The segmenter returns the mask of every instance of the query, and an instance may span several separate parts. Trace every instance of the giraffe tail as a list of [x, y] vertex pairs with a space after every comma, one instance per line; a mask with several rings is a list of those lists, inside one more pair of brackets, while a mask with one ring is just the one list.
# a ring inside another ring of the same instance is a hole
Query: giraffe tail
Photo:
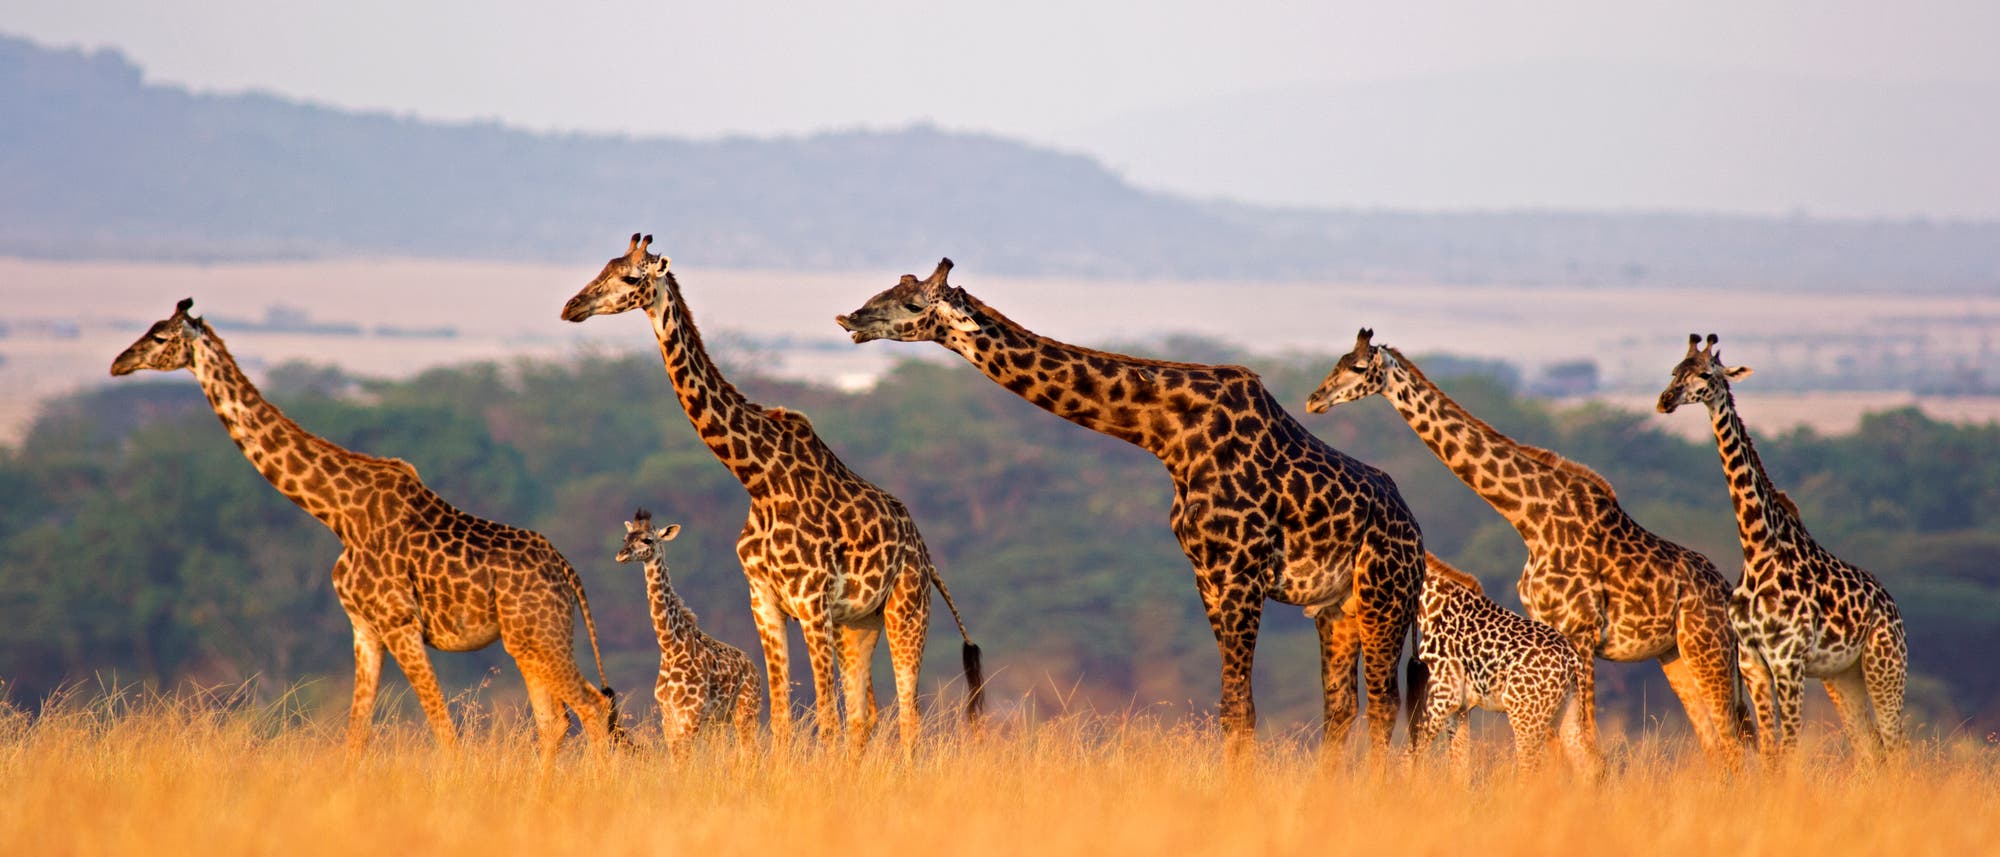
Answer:
[[968, 691], [964, 709], [964, 716], [968, 725], [976, 727], [982, 714], [985, 685], [980, 648], [971, 639], [957, 607], [947, 587], [933, 565], [929, 572], [931, 581], [943, 598], [961, 634], [962, 640], [962, 660]]
[[1408, 686], [1404, 697], [1405, 717], [1413, 748], [1418, 732], [1418, 720], [1425, 710], [1424, 699], [1427, 695], [1430, 676], [1429, 666], [1418, 657], [1421, 641], [1421, 633], [1414, 620], [1410, 626], [1411, 654], [1406, 667], [1405, 682]]
[[615, 691], [609, 684], [604, 669], [594, 621], [581, 579], [574, 567], [564, 560], [562, 565], [582, 613], [595, 665], [600, 676], [599, 689], [607, 704], [608, 725], [614, 742], [624, 744], [626, 737], [618, 711]]

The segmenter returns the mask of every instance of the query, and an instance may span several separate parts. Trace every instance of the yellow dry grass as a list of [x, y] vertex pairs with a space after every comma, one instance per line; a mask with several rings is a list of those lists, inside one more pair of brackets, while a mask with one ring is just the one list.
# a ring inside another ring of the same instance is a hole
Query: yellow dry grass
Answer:
[[350, 764], [341, 749], [338, 720], [209, 694], [154, 695], [117, 690], [59, 700], [36, 715], [0, 706], [0, 854], [396, 854], [883, 854], [1543, 854], [1582, 849], [1611, 854], [1990, 854], [2000, 850], [2000, 751], [1979, 740], [1922, 743], [1892, 765], [1857, 772], [1834, 738], [1816, 742], [1787, 770], [1726, 775], [1707, 770], [1687, 748], [1650, 738], [1627, 745], [1606, 782], [1585, 785], [1558, 775], [1516, 782], [1496, 748], [1481, 748], [1486, 770], [1467, 788], [1434, 771], [1378, 771], [1342, 756], [1324, 765], [1303, 742], [1266, 741], [1248, 763], [1225, 765], [1209, 728], [1145, 720], [1083, 717], [1001, 722], [973, 740], [944, 725], [913, 761], [903, 762], [884, 740], [862, 759], [808, 749], [741, 760], [722, 741], [706, 742], [675, 762], [653, 747], [601, 757], [569, 745], [551, 770], [540, 770], [520, 710], [466, 705], [465, 744], [456, 755], [437, 751], [420, 721], [383, 725], [368, 755]]

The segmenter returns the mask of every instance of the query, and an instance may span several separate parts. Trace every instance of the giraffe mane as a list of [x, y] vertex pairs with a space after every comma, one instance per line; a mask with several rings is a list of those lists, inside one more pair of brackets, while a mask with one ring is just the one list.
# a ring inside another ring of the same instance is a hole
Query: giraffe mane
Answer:
[[[1566, 475], [1583, 481], [1613, 500], [1617, 499], [1615, 490], [1605, 478], [1593, 469], [1547, 449], [1515, 441], [1475, 415], [1465, 411], [1464, 418], [1476, 427], [1508, 440], [1523, 455]], [[1392, 346], [1383, 346], [1384, 350], [1393, 356], [1396, 361], [1423, 383], [1437, 387], [1416, 365], [1405, 357], [1401, 352]]]
[[239, 374], [259, 399], [263, 399], [279, 422], [277, 427], [295, 432], [310, 444], [322, 444], [345, 455], [368, 463], [386, 466], [401, 470], [412, 479], [421, 480], [414, 465], [400, 458], [375, 455], [350, 449], [308, 430], [301, 426], [273, 402], [250, 380], [228, 348], [224, 340], [205, 319], [193, 316], [190, 320], [199, 325], [205, 340]]
[[[684, 335], [688, 338], [685, 346], [705, 356], [705, 361], [712, 365], [714, 361], [706, 347], [691, 309], [685, 300], [677, 279], [671, 269], [662, 273], [658, 287], [669, 291], [672, 300], [678, 304]], [[719, 393], [741, 400], [749, 407], [757, 407], [718, 369], [709, 373], [717, 385]]]
[[1483, 587], [1476, 578], [1453, 567], [1437, 556], [1427, 551], [1425, 556], [1428, 573], [1435, 575], [1443, 580], [1467, 589], [1476, 594], [1483, 594]]
[[1034, 338], [1057, 344], [1084, 356], [1103, 359], [1126, 365], [1148, 368], [1166, 368], [1197, 372], [1214, 372], [1224, 370], [1244, 373], [1252, 377], [1257, 377], [1256, 373], [1248, 367], [1236, 364], [1212, 364], [1147, 358], [1107, 351], [1055, 340], [1041, 335], [1014, 321], [1003, 313], [968, 292], [963, 294], [972, 307], [986, 314], [998, 322], [1015, 328]]

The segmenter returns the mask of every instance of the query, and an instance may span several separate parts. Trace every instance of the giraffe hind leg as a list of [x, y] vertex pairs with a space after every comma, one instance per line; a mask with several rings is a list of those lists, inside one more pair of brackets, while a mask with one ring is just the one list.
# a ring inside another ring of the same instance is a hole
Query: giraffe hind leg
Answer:
[[1857, 756], [1872, 761], [1880, 758], [1882, 749], [1878, 733], [1875, 728], [1866, 683], [1860, 662], [1844, 671], [1824, 678], [1823, 684], [1839, 716], [1846, 734]]
[[1907, 742], [1904, 710], [1908, 663], [1907, 647], [1902, 627], [1898, 623], [1878, 628], [1871, 637], [1862, 659], [1862, 669], [1879, 739], [1886, 751], [1892, 753], [1902, 750]]
[[915, 563], [904, 570], [885, 607], [884, 616], [896, 693], [900, 746], [906, 759], [911, 755], [920, 736], [922, 723], [918, 700], [923, 654], [927, 638], [931, 607], [933, 571]]
[[860, 752], [872, 736], [876, 718], [872, 681], [872, 659], [881, 631], [876, 619], [867, 624], [854, 626], [836, 626], [840, 648], [840, 682], [843, 689], [850, 749]]
[[1420, 540], [1364, 547], [1356, 561], [1355, 586], [1359, 604], [1362, 671], [1367, 695], [1367, 717], [1371, 749], [1377, 754], [1387, 751], [1401, 706], [1397, 673], [1404, 644], [1414, 617], [1417, 592], [1426, 569]]
[[1322, 752], [1338, 748], [1345, 743], [1358, 709], [1357, 686], [1357, 669], [1361, 647], [1359, 620], [1357, 616], [1342, 615], [1330, 609], [1315, 613], [1314, 620], [1320, 644], [1320, 669], [1323, 699]]

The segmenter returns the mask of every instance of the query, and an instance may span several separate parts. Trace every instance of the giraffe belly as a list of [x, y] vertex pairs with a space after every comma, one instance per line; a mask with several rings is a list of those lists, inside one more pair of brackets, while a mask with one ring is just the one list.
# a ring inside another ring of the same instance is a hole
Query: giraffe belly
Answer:
[[439, 650], [461, 652], [481, 649], [495, 642], [500, 637], [498, 620], [490, 618], [482, 622], [444, 622], [430, 621], [426, 622], [425, 639], [427, 644]]

